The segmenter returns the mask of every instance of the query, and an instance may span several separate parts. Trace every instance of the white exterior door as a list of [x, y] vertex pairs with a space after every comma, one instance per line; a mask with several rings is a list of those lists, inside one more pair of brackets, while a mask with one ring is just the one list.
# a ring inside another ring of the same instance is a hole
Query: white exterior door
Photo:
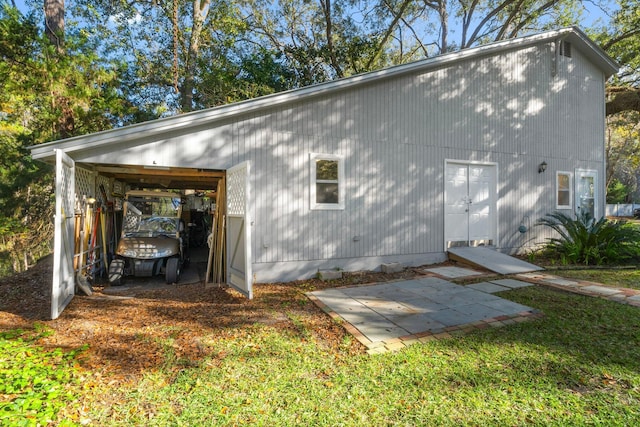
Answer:
[[227, 283], [250, 299], [253, 298], [252, 284], [251, 251], [251, 226], [249, 214], [250, 188], [250, 162], [244, 162], [227, 170], [226, 178], [227, 204], [226, 208], [227, 248], [226, 256], [227, 262]]
[[75, 186], [75, 165], [73, 160], [61, 150], [56, 150], [56, 186], [55, 191], [56, 201], [55, 206], [54, 257], [51, 302], [51, 318], [56, 319], [72, 299], [75, 293], [75, 275], [73, 267], [75, 222], [74, 218]]
[[580, 215], [585, 213], [591, 218], [599, 219], [600, 215], [598, 207], [600, 203], [599, 199], [597, 171], [595, 170], [576, 169], [575, 190], [575, 198], [576, 214]]
[[445, 175], [445, 242], [451, 242], [468, 241], [469, 229], [468, 196], [468, 165], [452, 164], [447, 164]]
[[490, 164], [479, 164], [447, 162], [445, 168], [445, 249], [454, 246], [494, 245], [496, 237], [497, 166]]

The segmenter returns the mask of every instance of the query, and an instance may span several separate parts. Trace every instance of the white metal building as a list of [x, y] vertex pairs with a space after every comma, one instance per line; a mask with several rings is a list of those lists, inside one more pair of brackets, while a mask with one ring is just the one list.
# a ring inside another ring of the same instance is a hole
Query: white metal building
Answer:
[[[32, 147], [33, 158], [58, 163], [56, 251], [64, 253], [65, 202], [70, 210], [76, 194], [95, 192], [96, 181], [113, 187], [158, 182], [169, 188], [215, 187], [218, 177], [226, 176], [229, 255], [229, 281], [250, 297], [252, 283], [307, 278], [321, 269], [372, 270], [387, 262], [421, 265], [446, 260], [446, 249], [453, 245], [490, 245], [510, 254], [542, 240], [541, 229], [531, 227], [535, 220], [556, 209], [571, 212], [587, 209], [596, 217], [604, 215], [605, 137], [605, 80], [617, 70], [617, 65], [578, 28], [568, 28], [493, 44], [261, 98]], [[65, 295], [65, 269], [57, 264], [59, 277], [54, 279], [54, 299], [69, 300], [73, 292], [70, 284]], [[92, 178], [78, 179], [79, 173]]]

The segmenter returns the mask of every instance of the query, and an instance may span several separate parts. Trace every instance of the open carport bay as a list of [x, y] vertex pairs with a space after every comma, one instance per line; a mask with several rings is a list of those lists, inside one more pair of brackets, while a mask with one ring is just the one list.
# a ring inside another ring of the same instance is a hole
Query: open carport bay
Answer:
[[[118, 242], [122, 235], [124, 198], [128, 191], [136, 189], [174, 193], [183, 200], [179, 212], [184, 228], [180, 235], [181, 239], [190, 241], [193, 264], [188, 268], [182, 270], [176, 281], [183, 284], [206, 280], [208, 259], [210, 254], [207, 244], [207, 238], [215, 226], [216, 217], [222, 216], [224, 206], [219, 203], [220, 189], [224, 187], [225, 171], [169, 167], [76, 163], [73, 169], [76, 199], [74, 207], [73, 223], [66, 222], [68, 238], [63, 239], [64, 247], [58, 250], [70, 261], [72, 256], [73, 274], [81, 289], [90, 292], [89, 283], [100, 283], [117, 257]], [[155, 266], [151, 277], [125, 277], [126, 286], [111, 289], [129, 290], [133, 287], [159, 286], [167, 280], [164, 275], [158, 275]], [[225, 247], [220, 243], [216, 248], [220, 257]]]

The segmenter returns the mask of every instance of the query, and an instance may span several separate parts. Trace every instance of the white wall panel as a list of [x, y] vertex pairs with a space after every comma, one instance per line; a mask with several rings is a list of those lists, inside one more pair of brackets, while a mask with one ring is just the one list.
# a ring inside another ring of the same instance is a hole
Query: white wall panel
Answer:
[[[345, 259], [426, 259], [442, 252], [444, 244], [444, 159], [497, 163], [498, 173], [498, 246], [508, 251], [540, 241], [545, 236], [532, 226], [538, 218], [555, 209], [555, 170], [596, 169], [604, 177], [603, 145], [604, 129], [603, 106], [604, 83], [602, 74], [574, 48], [574, 58], [559, 58], [556, 75], [553, 71], [553, 45], [545, 44], [485, 57], [463, 60], [444, 68], [407, 74], [297, 101], [256, 112], [185, 135], [169, 135], [142, 145], [77, 157], [77, 161], [103, 163], [148, 164], [224, 169], [248, 159], [252, 161], [252, 207], [254, 264], [300, 265], [305, 262], [330, 268], [346, 265]], [[327, 211], [310, 209], [310, 152], [343, 155], [345, 166], [346, 209]], [[549, 165], [546, 173], [538, 174], [536, 166], [544, 160]], [[530, 231], [522, 235], [517, 229], [523, 219]]]
[[[592, 70], [580, 66], [580, 58], [573, 59], [577, 64], [570, 69], [588, 70], [584, 76], [567, 75], [568, 67], [560, 68], [556, 77], [551, 72], [551, 48], [542, 46], [465, 63], [419, 76], [408, 76], [346, 91], [337, 96], [312, 99], [275, 112], [266, 122], [275, 123], [280, 133], [277, 164], [291, 163], [297, 172], [290, 175], [273, 173], [283, 181], [282, 194], [271, 199], [277, 201], [275, 219], [282, 227], [269, 227], [267, 241], [282, 242], [264, 253], [263, 262], [314, 260], [436, 252], [442, 247], [443, 222], [442, 171], [444, 158], [495, 162], [499, 164], [499, 243], [509, 249], [537, 241], [532, 230], [523, 235], [516, 230], [522, 221], [530, 228], [540, 216], [553, 209], [555, 190], [555, 170], [572, 169], [580, 156], [598, 166], [601, 160], [602, 124], [594, 119], [593, 100], [603, 89], [600, 76], [586, 78]], [[347, 201], [345, 211], [309, 211], [307, 152], [344, 155], [347, 175]], [[546, 174], [537, 174], [537, 165], [544, 160], [551, 165]], [[304, 230], [299, 233], [284, 231], [288, 227]], [[295, 153], [280, 146], [296, 145]], [[272, 184], [269, 191], [280, 192]]]

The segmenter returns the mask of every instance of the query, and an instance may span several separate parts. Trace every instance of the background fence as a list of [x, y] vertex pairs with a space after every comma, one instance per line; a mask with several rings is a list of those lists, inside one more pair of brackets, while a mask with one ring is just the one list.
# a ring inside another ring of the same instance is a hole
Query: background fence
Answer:
[[606, 216], [623, 217], [633, 217], [633, 210], [636, 208], [640, 208], [640, 204], [606, 204]]

